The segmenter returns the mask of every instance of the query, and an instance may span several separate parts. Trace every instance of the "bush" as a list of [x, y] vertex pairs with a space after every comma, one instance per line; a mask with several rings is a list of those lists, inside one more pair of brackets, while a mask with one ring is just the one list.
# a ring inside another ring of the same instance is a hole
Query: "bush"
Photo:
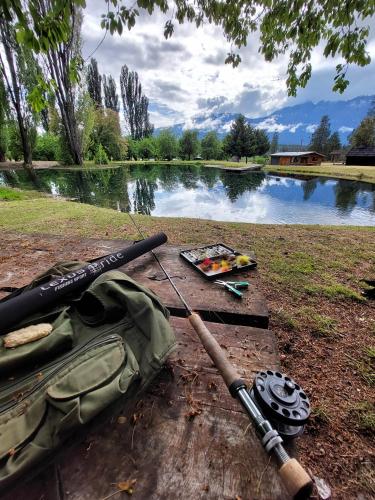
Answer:
[[102, 145], [100, 144], [99, 144], [96, 151], [94, 158], [94, 163], [98, 165], [105, 165], [109, 163], [109, 160], [107, 155]]
[[33, 154], [33, 160], [54, 161], [60, 158], [60, 151], [59, 138], [51, 133], [46, 133], [37, 137], [36, 144]]

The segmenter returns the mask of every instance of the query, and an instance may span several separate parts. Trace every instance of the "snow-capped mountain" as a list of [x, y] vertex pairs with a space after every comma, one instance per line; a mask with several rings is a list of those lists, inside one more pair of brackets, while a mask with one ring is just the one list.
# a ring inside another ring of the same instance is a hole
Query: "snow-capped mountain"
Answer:
[[[259, 128], [265, 129], [270, 136], [275, 132], [279, 132], [279, 144], [300, 144], [305, 145], [309, 144], [311, 136], [323, 115], [329, 115], [331, 126], [331, 131], [338, 131], [343, 145], [347, 142], [348, 137], [366, 115], [375, 96], [360, 96], [349, 100], [309, 102], [282, 108], [269, 115], [258, 118], [246, 117], [249, 123]], [[231, 124], [238, 114], [231, 113], [206, 113], [195, 115], [190, 128], [198, 130], [200, 137], [204, 136], [208, 131], [215, 130], [221, 137], [228, 133]], [[184, 122], [171, 127], [176, 135], [180, 136], [186, 127]], [[157, 134], [160, 129], [155, 129]]]

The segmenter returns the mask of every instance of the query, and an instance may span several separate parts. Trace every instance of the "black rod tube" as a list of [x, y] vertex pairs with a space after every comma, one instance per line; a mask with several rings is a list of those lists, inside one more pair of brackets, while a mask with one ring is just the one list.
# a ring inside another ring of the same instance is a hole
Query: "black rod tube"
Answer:
[[58, 277], [51, 281], [36, 287], [8, 300], [0, 302], [0, 334], [4, 334], [9, 328], [23, 320], [27, 316], [53, 303], [61, 297], [69, 293], [82, 288], [94, 280], [100, 275], [105, 272], [119, 267], [163, 244], [167, 242], [167, 236], [162, 232], [152, 236], [119, 251], [105, 256], [79, 269]]

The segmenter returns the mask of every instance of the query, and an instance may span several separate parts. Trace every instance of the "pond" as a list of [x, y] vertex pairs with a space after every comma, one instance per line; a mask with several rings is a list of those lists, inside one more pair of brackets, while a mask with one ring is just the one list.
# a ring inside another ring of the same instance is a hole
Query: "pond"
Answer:
[[212, 167], [153, 165], [132, 165], [112, 169], [84, 170], [37, 170], [37, 182], [32, 183], [23, 171], [0, 171], [0, 184], [27, 189], [36, 189], [93, 205], [157, 216], [187, 217], [225, 221], [279, 224], [375, 225], [375, 185], [356, 181], [337, 180], [323, 177], [305, 178], [282, 177], [261, 172], [234, 173]]

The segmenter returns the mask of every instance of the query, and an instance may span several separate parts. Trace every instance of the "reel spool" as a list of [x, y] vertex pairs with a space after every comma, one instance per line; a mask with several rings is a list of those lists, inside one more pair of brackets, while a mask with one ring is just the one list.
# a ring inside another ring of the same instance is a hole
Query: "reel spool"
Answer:
[[257, 373], [254, 380], [250, 395], [254, 402], [282, 437], [286, 439], [291, 439], [297, 437], [303, 433], [304, 426], [308, 419], [310, 414], [310, 403], [308, 397], [298, 384], [291, 378], [278, 372], [268, 370]]

